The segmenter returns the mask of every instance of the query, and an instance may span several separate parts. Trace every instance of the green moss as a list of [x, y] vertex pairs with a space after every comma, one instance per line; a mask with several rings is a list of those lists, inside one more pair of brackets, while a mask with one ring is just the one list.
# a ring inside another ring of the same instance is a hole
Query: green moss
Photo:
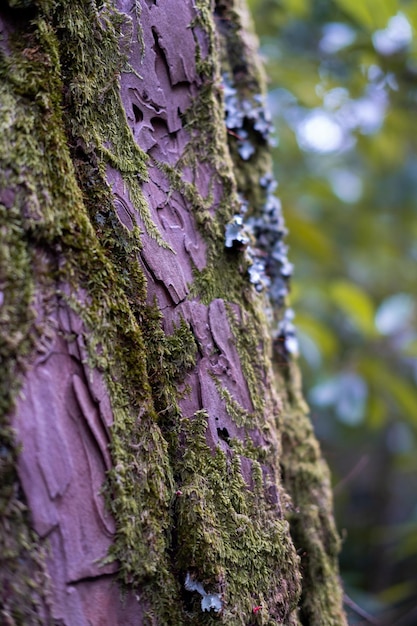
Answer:
[[[280, 353], [274, 352], [276, 387], [282, 402], [281, 415], [275, 414], [275, 426], [282, 433], [282, 449], [278, 460], [283, 469], [283, 480], [288, 496], [284, 496], [290, 513], [291, 533], [295, 546], [302, 556], [301, 569], [303, 574], [301, 610], [301, 619], [303, 623], [316, 626], [323, 624], [334, 626], [345, 624], [346, 620], [342, 606], [342, 594], [338, 574], [337, 557], [340, 545], [333, 519], [332, 501], [328, 469], [322, 458], [301, 394], [298, 368], [295, 362], [286, 358], [286, 366], [282, 368]], [[250, 22], [242, 0], [217, 0], [216, 7], [222, 54], [221, 58], [223, 71], [231, 77], [240, 98], [249, 100], [259, 93], [265, 93], [265, 81], [256, 52], [256, 42], [250, 32]], [[268, 365], [269, 342], [263, 337], [266, 324], [254, 310], [246, 320], [244, 311], [240, 322], [229, 308], [229, 320], [234, 333], [239, 354], [254, 406], [260, 389], [265, 388], [265, 375]], [[238, 154], [236, 140], [233, 135], [229, 135], [229, 147], [234, 166], [238, 189], [249, 202], [251, 213], [258, 214], [265, 201], [264, 191], [259, 184], [260, 177], [271, 170], [270, 152], [266, 143], [256, 136], [249, 123], [244, 128], [249, 134], [249, 139], [256, 149], [255, 154], [247, 161], [243, 161]], [[279, 320], [280, 312], [274, 311], [274, 319]]]
[[[37, 331], [32, 303], [35, 286], [33, 268], [35, 264], [39, 269], [38, 282], [43, 280], [41, 258], [34, 258], [33, 251], [27, 245], [28, 233], [24, 232], [20, 207], [24, 205], [28, 216], [39, 213], [38, 198], [36, 192], [36, 179], [26, 179], [26, 175], [35, 165], [34, 160], [26, 151], [26, 145], [33, 146], [33, 133], [37, 122], [30, 116], [26, 118], [23, 104], [17, 100], [9, 83], [5, 78], [8, 68], [4, 57], [0, 56], [0, 190], [0, 228], [2, 243], [0, 250], [0, 282], [2, 303], [0, 307], [0, 360], [2, 364], [2, 373], [0, 381], [0, 601], [2, 618], [14, 624], [41, 624], [40, 607], [45, 601], [46, 587], [43, 563], [43, 553], [30, 529], [28, 512], [20, 489], [16, 471], [18, 453], [11, 428], [7, 417], [13, 409], [15, 399], [20, 387], [19, 380], [30, 353], [37, 341]], [[42, 107], [42, 103], [34, 103], [34, 108]], [[35, 176], [40, 170], [35, 167]]]
[[235, 400], [227, 389], [223, 387], [218, 377], [213, 375], [213, 377], [218, 394], [224, 400], [227, 413], [238, 426], [242, 426], [253, 427], [255, 423], [254, 416], [246, 410]]
[[[324, 461], [302, 398], [298, 371], [294, 363], [290, 363], [285, 375], [285, 390], [282, 394], [284, 404], [282, 426], [282, 444], [283, 448], [282, 463], [284, 485], [292, 499], [289, 518], [292, 538], [301, 558], [301, 564], [303, 575], [303, 591], [300, 605], [303, 623], [315, 625], [336, 626], [346, 624], [346, 617], [343, 611], [342, 590], [338, 576], [338, 556], [340, 549], [340, 542], [334, 522], [332, 497], [329, 470]], [[282, 380], [282, 367], [277, 372], [277, 380]]]
[[[128, 50], [119, 50], [120, 42], [124, 41], [129, 45], [131, 34], [122, 32], [122, 27], [129, 28], [126, 20], [105, 1], [99, 15], [94, 3], [73, 2], [58, 4], [54, 17], [55, 26], [59, 31], [60, 59], [62, 66], [62, 76], [65, 86], [65, 95], [66, 105], [75, 113], [71, 117], [68, 130], [73, 137], [83, 137], [86, 152], [93, 150], [102, 158], [102, 170], [106, 162], [121, 173], [128, 189], [132, 203], [140, 214], [148, 234], [157, 240], [160, 245], [168, 247], [152, 221], [149, 208], [143, 196], [142, 185], [148, 177], [146, 164], [148, 160], [146, 153], [137, 145], [129, 128], [120, 96], [118, 79], [122, 71], [131, 71], [127, 61]], [[135, 10], [140, 13], [138, 2]]]
[[262, 415], [265, 407], [265, 400], [264, 395], [259, 391], [265, 387], [265, 370], [268, 365], [267, 354], [264, 352], [262, 327], [256, 319], [254, 315], [250, 315], [242, 309], [242, 320], [238, 319], [236, 314], [230, 306], [227, 306], [227, 310], [228, 320], [233, 333], [243, 372], [248, 386], [255, 411]]
[[[4, 487], [9, 487], [12, 479], [16, 485], [16, 477], [1, 476], [2, 480], [6, 479], [8, 483], [2, 483], [0, 518], [0, 615], [1, 623], [19, 626], [44, 626], [45, 606], [49, 581], [46, 573], [44, 552], [39, 548], [36, 536], [29, 529], [29, 517], [27, 509], [16, 493], [12, 494], [5, 493]], [[3, 509], [4, 497], [7, 497], [7, 507]]]
[[[176, 511], [178, 532], [176, 558], [183, 576], [187, 572], [204, 585], [208, 593], [222, 593], [224, 606], [221, 622], [232, 625], [251, 624], [254, 606], [262, 605], [262, 612], [255, 623], [265, 624], [291, 623], [291, 614], [298, 602], [299, 585], [298, 558], [289, 539], [287, 521], [277, 518], [276, 509], [265, 500], [262, 471], [257, 462], [252, 462], [253, 488], [249, 488], [242, 475], [239, 456], [235, 453], [230, 459], [219, 449], [212, 453], [205, 440], [207, 414], [200, 410], [192, 420], [183, 420], [184, 451], [179, 470], [181, 495], [176, 499]], [[202, 615], [197, 594], [193, 594], [189, 599], [190, 623], [213, 624], [218, 620], [212, 614]]]

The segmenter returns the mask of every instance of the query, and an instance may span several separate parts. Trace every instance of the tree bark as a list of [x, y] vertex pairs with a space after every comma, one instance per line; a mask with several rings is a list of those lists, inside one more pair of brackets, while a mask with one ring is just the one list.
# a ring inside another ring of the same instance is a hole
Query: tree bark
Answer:
[[313, 433], [300, 392], [292, 324], [285, 304], [290, 267], [283, 242], [284, 228], [274, 189], [269, 150], [270, 124], [264, 105], [264, 83], [247, 9], [241, 0], [135, 0], [11, 0], [0, 11], [1, 37], [0, 91], [1, 227], [0, 306], [2, 375], [1, 384], [0, 592], [2, 624], [116, 625], [225, 624], [345, 625], [337, 563], [339, 541], [333, 522], [329, 475]]

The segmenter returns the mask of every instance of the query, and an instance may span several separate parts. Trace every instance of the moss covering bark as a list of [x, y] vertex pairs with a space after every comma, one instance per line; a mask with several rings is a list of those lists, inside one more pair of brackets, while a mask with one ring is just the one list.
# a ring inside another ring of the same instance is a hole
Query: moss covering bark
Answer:
[[[126, 230], [115, 215], [112, 191], [106, 181], [106, 168], [109, 164], [121, 174], [148, 235], [165, 248], [166, 244], [152, 221], [142, 191], [150, 158], [135, 143], [119, 96], [119, 73], [131, 70], [121, 41], [128, 41], [128, 24], [109, 2], [39, 0], [31, 3], [10, 2], [5, 19], [13, 21], [19, 9], [18, 24], [0, 58], [0, 127], [2, 268], [1, 357], [6, 365], [1, 382], [1, 472], [0, 515], [3, 546], [0, 574], [9, 580], [12, 600], [3, 599], [3, 614], [18, 624], [50, 623], [48, 588], [43, 562], [44, 545], [33, 534], [15, 469], [18, 452], [8, 420], [24, 373], [46, 330], [38, 325], [33, 307], [36, 296], [48, 302], [64, 299], [83, 321], [90, 368], [100, 370], [106, 381], [114, 416], [110, 449], [113, 463], [105, 488], [109, 508], [116, 522], [116, 536], [107, 560], [118, 560], [121, 585], [138, 590], [148, 600], [148, 622], [162, 624], [343, 624], [336, 561], [338, 542], [333, 525], [328, 475], [294, 385], [293, 364], [275, 380], [285, 405], [280, 412], [271, 377], [272, 346], [263, 308], [268, 296], [256, 294], [247, 277], [249, 263], [241, 250], [225, 251], [224, 228], [239, 206], [238, 191], [246, 195], [255, 214], [265, 198], [260, 179], [270, 168], [268, 145], [249, 128], [257, 147], [253, 161], [243, 164], [232, 143], [227, 147], [217, 39], [222, 39], [222, 68], [234, 75], [243, 98], [263, 91], [260, 65], [249, 60], [242, 20], [243, 5], [220, 1], [213, 16], [210, 2], [195, 1], [196, 17], [190, 27], [207, 33], [208, 55], [197, 46], [197, 66], [201, 84], [199, 95], [182, 120], [192, 138], [175, 169], [158, 162], [171, 184], [187, 200], [207, 243], [207, 267], [196, 275], [188, 297], [206, 304], [219, 297], [229, 302], [228, 315], [254, 411], [249, 413], [220, 385], [218, 391], [233, 421], [246, 428], [246, 441], [231, 441], [228, 451], [211, 449], [206, 441], [207, 415], [203, 409], [187, 420], [179, 410], [185, 376], [195, 365], [199, 346], [186, 320], [181, 320], [170, 336], [163, 332], [160, 310], [146, 302], [146, 282], [139, 260], [142, 243], [140, 229]], [[212, 166], [213, 180], [222, 184], [223, 195], [213, 213], [210, 196], [203, 199], [196, 184], [185, 181], [180, 173], [185, 166], [195, 170], [201, 160]], [[222, 600], [223, 611], [202, 613], [198, 595], [183, 589], [187, 572]], [[269, 444], [258, 449], [250, 435], [256, 429], [274, 434]], [[290, 512], [289, 522], [267, 494], [272, 487]], [[214, 17], [229, 22], [229, 31], [216, 34]], [[279, 477], [279, 461], [285, 469], [285, 491]], [[250, 469], [250, 479], [242, 470], [243, 460]], [[268, 479], [262, 463], [274, 469]], [[302, 605], [298, 612], [302, 576]]]

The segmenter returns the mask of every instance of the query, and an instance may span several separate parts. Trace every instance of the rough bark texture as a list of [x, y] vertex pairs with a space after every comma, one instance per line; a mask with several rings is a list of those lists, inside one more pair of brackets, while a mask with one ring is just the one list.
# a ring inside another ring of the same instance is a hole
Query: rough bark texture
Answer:
[[345, 625], [337, 567], [338, 540], [332, 516], [329, 479], [299, 391], [297, 367], [291, 356], [291, 333], [284, 307], [288, 267], [282, 242], [283, 229], [277, 201], [273, 199], [268, 141], [269, 123], [262, 106], [263, 81], [247, 11], [242, 1], [114, 0], [11, 0], [0, 10], [1, 38], [0, 83], [1, 236], [0, 305], [2, 375], [1, 390], [0, 593], [2, 624], [123, 625], [239, 624]]

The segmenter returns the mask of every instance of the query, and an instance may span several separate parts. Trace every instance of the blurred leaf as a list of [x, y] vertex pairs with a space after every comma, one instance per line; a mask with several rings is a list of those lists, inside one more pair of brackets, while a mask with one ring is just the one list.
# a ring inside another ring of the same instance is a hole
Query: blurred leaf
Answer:
[[409, 597], [414, 595], [415, 591], [415, 582], [411, 580], [412, 581], [405, 581], [392, 586], [386, 589], [378, 594], [378, 598], [383, 602], [387, 604], [398, 604], [403, 601]]
[[383, 361], [364, 357], [358, 364], [358, 368], [365, 378], [371, 382], [380, 393], [384, 394], [388, 393], [393, 399], [400, 410], [403, 411], [409, 422], [415, 427], [417, 427], [417, 391], [416, 387], [403, 378], [396, 374], [392, 369], [388, 369], [386, 365]]
[[413, 339], [413, 340], [406, 344], [402, 347], [402, 351], [406, 356], [413, 357], [417, 357], [417, 338]]
[[359, 25], [365, 28], [372, 29], [385, 27], [389, 18], [397, 12], [397, 0], [335, 0], [336, 4]]
[[308, 15], [310, 11], [310, 0], [281, 0], [284, 6], [293, 16], [298, 17], [304, 17]]
[[398, 5], [398, 0], [365, 0], [365, 4], [366, 3], [375, 21], [375, 23], [381, 27], [385, 27], [389, 19], [393, 16], [397, 14], [399, 8]]
[[357, 328], [366, 335], [370, 335], [375, 333], [374, 318], [374, 309], [372, 301], [365, 291], [355, 284], [351, 282], [342, 280], [338, 280], [330, 284], [329, 291], [329, 295], [333, 302], [353, 321]]
[[417, 6], [415, 2], [409, 2], [404, 6], [403, 2], [401, 8], [402, 12], [406, 15], [410, 22], [413, 27], [414, 31], [417, 31]]
[[387, 372], [388, 376], [385, 380], [386, 387], [395, 399], [400, 409], [405, 412], [406, 416], [408, 416], [410, 422], [412, 422], [414, 426], [417, 426], [417, 395], [415, 386], [410, 384], [409, 382], [399, 376], [391, 374], [393, 372]]
[[316, 91], [317, 79], [317, 64], [308, 58], [301, 58], [297, 57], [293, 59], [287, 58], [285, 64], [268, 64], [268, 76], [279, 85], [291, 84], [293, 94], [302, 105], [311, 107], [320, 105], [320, 99], [317, 95]]
[[294, 214], [294, 212], [288, 212], [286, 218], [286, 222], [291, 234], [291, 242], [294, 242], [299, 247], [305, 251], [305, 254], [309, 255], [325, 263], [333, 263], [336, 258], [336, 252], [332, 243], [327, 236], [325, 232], [310, 221], [303, 219], [299, 216]]
[[368, 141], [365, 149], [369, 152], [369, 155], [375, 165], [391, 170], [396, 167], [402, 167], [406, 154], [407, 146], [405, 142], [398, 139], [407, 131], [409, 124], [409, 120], [402, 109], [392, 107], [388, 112], [384, 126]]
[[376, 393], [372, 393], [369, 397], [366, 409], [366, 421], [370, 428], [377, 430], [381, 428], [384, 424], [386, 420], [387, 414], [387, 408], [386, 403], [382, 400], [381, 396]]
[[356, 22], [360, 25], [367, 28], [371, 28], [373, 24], [373, 19], [366, 2], [359, 0], [335, 0], [335, 3], [349, 16]]
[[328, 359], [332, 358], [337, 352], [339, 348], [337, 337], [335, 335], [332, 331], [318, 320], [311, 317], [305, 314], [297, 314], [296, 321], [297, 327], [312, 339], [319, 348], [324, 357]]
[[395, 547], [395, 552], [398, 559], [406, 559], [417, 554], [417, 523], [412, 521], [411, 523], [401, 524], [394, 529], [394, 536], [397, 540]]

